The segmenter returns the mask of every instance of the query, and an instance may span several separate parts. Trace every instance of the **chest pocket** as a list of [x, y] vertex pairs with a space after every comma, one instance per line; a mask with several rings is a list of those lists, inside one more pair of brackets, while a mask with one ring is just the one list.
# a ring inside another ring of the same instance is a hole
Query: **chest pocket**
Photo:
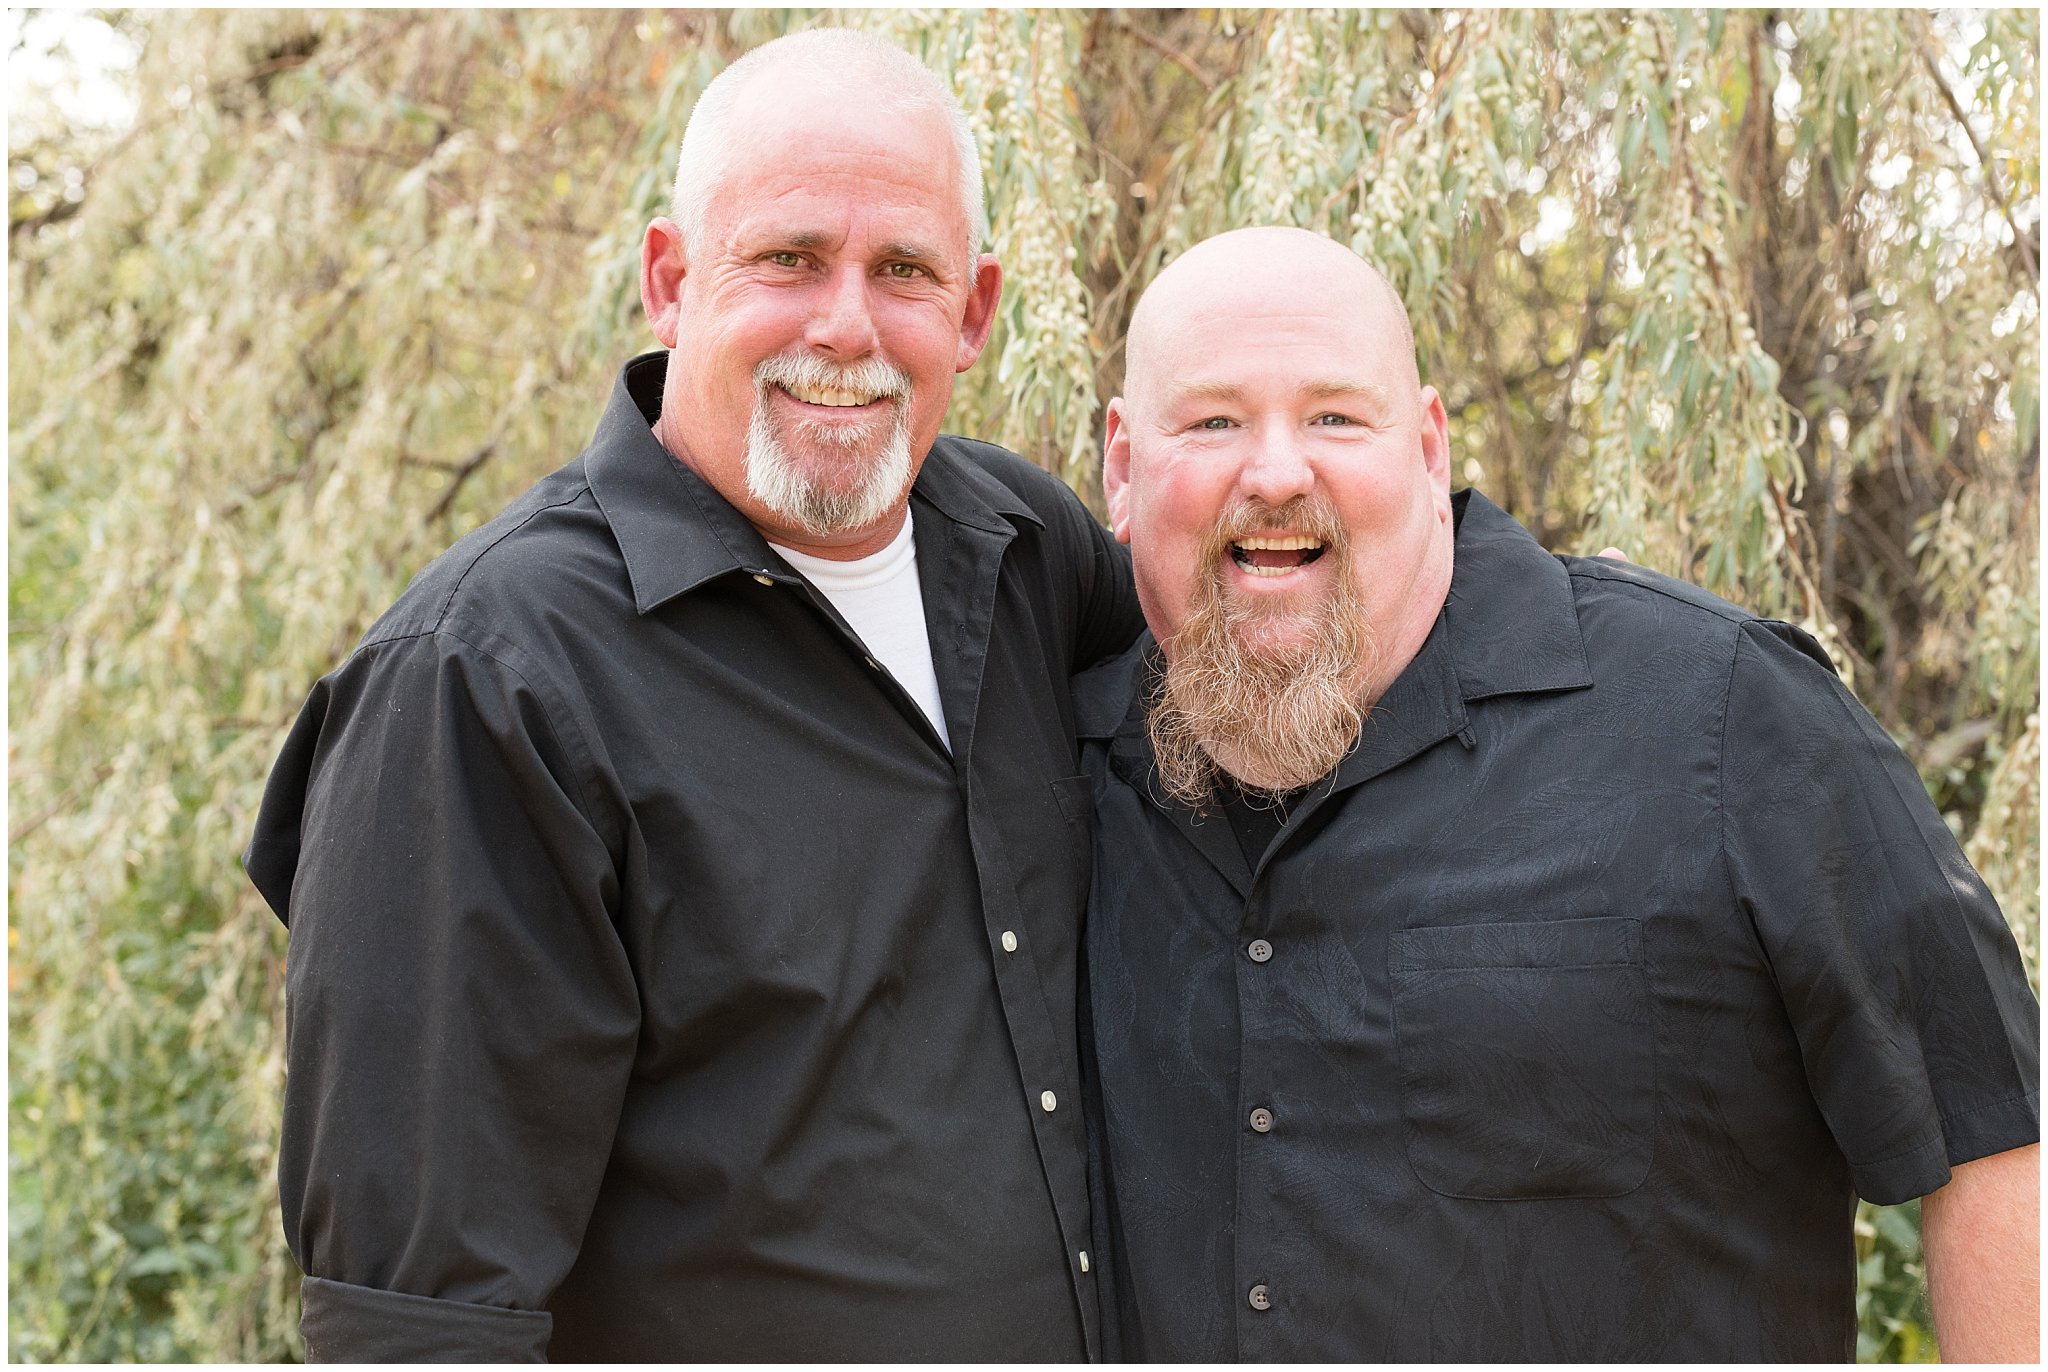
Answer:
[[1655, 1109], [1654, 1038], [1639, 919], [1590, 919], [1416, 928], [1393, 932], [1389, 964], [1406, 1136], [1411, 1166], [1425, 1186], [1447, 1196], [1476, 1199], [1618, 1196], [1642, 1184], [1651, 1163]]

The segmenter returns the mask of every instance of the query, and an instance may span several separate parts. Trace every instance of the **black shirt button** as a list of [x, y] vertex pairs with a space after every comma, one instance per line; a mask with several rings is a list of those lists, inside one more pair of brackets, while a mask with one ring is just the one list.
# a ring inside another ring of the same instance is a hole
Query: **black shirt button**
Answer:
[[1261, 1107], [1251, 1110], [1249, 1118], [1250, 1127], [1256, 1132], [1263, 1134], [1269, 1132], [1273, 1125], [1273, 1115], [1268, 1109]]
[[1257, 963], [1265, 963], [1272, 957], [1273, 951], [1272, 945], [1264, 939], [1255, 939], [1248, 946], [1246, 951], [1251, 960]]
[[1271, 1302], [1267, 1287], [1263, 1284], [1251, 1286], [1248, 1296], [1249, 1304], [1256, 1310], [1264, 1311], [1270, 1308]]

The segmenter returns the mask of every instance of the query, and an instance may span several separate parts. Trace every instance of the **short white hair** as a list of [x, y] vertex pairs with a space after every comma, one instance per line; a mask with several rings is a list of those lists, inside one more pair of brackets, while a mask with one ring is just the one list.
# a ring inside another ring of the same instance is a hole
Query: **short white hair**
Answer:
[[702, 250], [707, 210], [722, 176], [735, 136], [730, 115], [746, 83], [773, 67], [792, 66], [810, 78], [844, 85], [865, 81], [864, 98], [877, 97], [894, 109], [925, 107], [937, 110], [947, 121], [957, 161], [962, 223], [970, 270], [989, 234], [977, 146], [967, 115], [948, 86], [916, 57], [873, 35], [845, 28], [818, 28], [790, 34], [754, 48], [730, 64], [709, 83], [695, 105], [683, 137], [677, 161], [670, 216], [682, 230], [686, 247], [694, 255]]

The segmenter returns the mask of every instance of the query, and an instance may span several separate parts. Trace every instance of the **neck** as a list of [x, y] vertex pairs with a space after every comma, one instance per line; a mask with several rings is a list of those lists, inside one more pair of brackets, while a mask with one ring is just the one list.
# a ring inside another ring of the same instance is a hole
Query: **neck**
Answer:
[[1429, 636], [1447, 600], [1453, 569], [1452, 545], [1447, 533], [1438, 548], [1433, 548], [1404, 599], [1404, 611], [1380, 642], [1374, 660], [1365, 664], [1359, 700], [1362, 707], [1370, 709], [1418, 655]]
[[767, 523], [756, 517], [753, 510], [744, 511], [766, 541], [781, 547], [826, 560], [849, 561], [869, 556], [888, 547], [901, 531], [908, 516], [907, 501], [895, 507], [875, 525], [845, 534], [822, 536]]

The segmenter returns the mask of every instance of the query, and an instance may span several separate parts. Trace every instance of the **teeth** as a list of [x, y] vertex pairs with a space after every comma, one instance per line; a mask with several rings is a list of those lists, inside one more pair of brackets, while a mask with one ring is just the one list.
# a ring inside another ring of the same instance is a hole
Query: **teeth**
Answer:
[[1239, 563], [1239, 570], [1253, 576], [1268, 577], [1285, 575], [1297, 569], [1289, 567], [1263, 567], [1255, 564]]
[[1324, 545], [1322, 540], [1303, 536], [1267, 537], [1261, 536], [1236, 540], [1236, 546], [1249, 550], [1272, 550], [1281, 551], [1321, 549]]
[[793, 397], [810, 404], [834, 407], [857, 407], [871, 403], [876, 397], [876, 393], [863, 393], [828, 387], [812, 387], [800, 385], [792, 385], [784, 387]]

